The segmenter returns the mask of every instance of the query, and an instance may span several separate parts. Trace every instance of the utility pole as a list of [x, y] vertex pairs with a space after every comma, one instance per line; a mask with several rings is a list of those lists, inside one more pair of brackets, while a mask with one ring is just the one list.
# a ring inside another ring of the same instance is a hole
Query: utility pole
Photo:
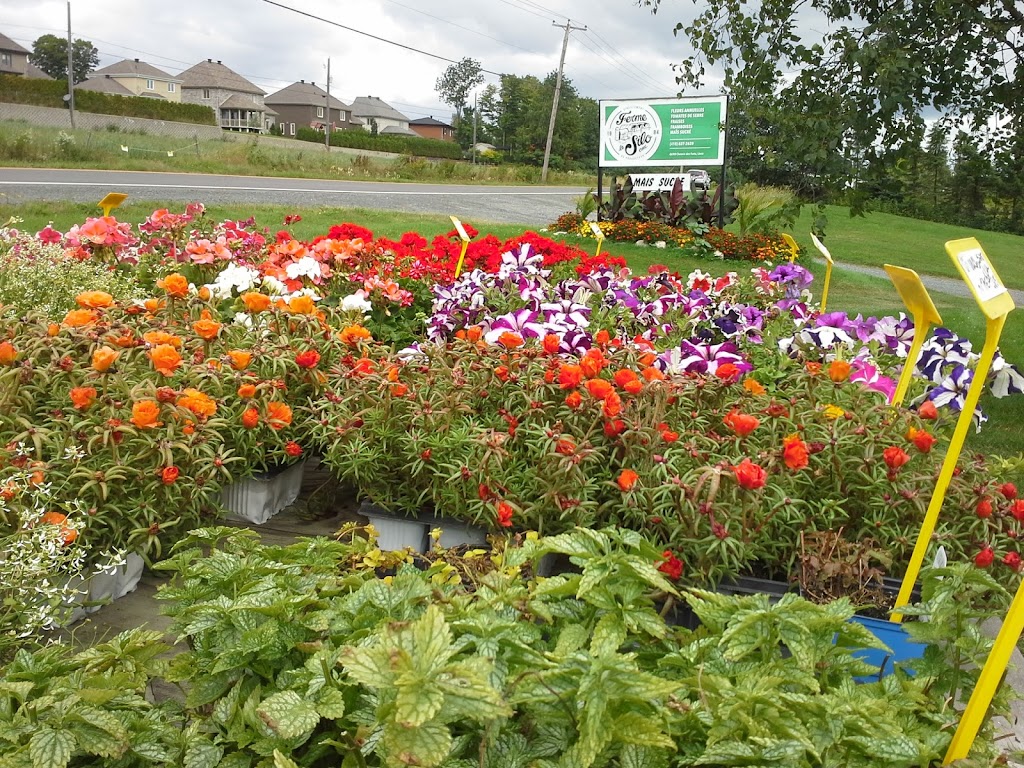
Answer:
[[477, 115], [478, 111], [477, 102], [477, 93], [474, 91], [474, 104], [473, 125], [472, 144], [473, 142], [472, 161], [474, 165], [476, 163], [477, 143]]
[[327, 63], [326, 101], [325, 110], [325, 147], [328, 152], [330, 151], [330, 134], [331, 130], [330, 113], [330, 94], [331, 80], [330, 67], [331, 63], [329, 57]]
[[73, 61], [73, 49], [71, 19], [71, 5], [70, 0], [67, 1], [67, 37], [68, 59], [67, 71], [68, 71], [68, 101], [71, 127], [75, 128], [74, 76]]
[[[546, 143], [542, 169], [541, 182], [546, 183], [555, 124], [560, 94], [564, 64], [570, 31], [586, 31], [587, 27], [575, 27], [571, 25], [571, 20], [567, 19], [564, 29], [564, 35], [556, 81], [553, 102]], [[553, 26], [562, 27], [557, 22], [552, 22]]]

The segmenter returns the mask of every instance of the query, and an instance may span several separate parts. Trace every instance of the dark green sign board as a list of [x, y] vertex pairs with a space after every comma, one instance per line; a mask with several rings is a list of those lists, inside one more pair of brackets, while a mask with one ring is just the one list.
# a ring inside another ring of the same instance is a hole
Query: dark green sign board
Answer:
[[599, 166], [604, 167], [675, 166], [692, 165], [723, 165], [725, 150], [725, 131], [727, 96], [666, 99], [600, 101], [601, 126]]

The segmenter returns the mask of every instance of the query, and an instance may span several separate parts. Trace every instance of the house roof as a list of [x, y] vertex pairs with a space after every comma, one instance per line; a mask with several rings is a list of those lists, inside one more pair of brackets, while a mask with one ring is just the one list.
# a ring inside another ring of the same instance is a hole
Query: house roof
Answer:
[[408, 121], [410, 126], [435, 126], [439, 127], [452, 128], [450, 124], [437, 120], [432, 117], [420, 118]]
[[[298, 81], [266, 97], [264, 103], [282, 106], [296, 105], [305, 106], [324, 106], [327, 102], [327, 92], [314, 83], [307, 83], [303, 81]], [[333, 110], [350, 110], [349, 106], [331, 95], [329, 107]]]
[[414, 131], [400, 126], [388, 126], [380, 130], [380, 134], [385, 135], [394, 135], [419, 136]]
[[25, 54], [30, 54], [31, 52], [10, 38], [0, 33], [0, 51], [4, 51]]
[[409, 118], [402, 114], [379, 98], [371, 96], [357, 97], [353, 102], [351, 109], [353, 115], [363, 118], [385, 118], [409, 123]]
[[97, 77], [91, 76], [85, 80], [75, 85], [76, 89], [86, 90], [115, 95], [126, 96], [135, 96], [133, 92], [113, 78], [107, 75]]
[[150, 79], [158, 79], [176, 82], [181, 82], [180, 78], [173, 76], [146, 62], [137, 58], [121, 60], [121, 62], [97, 69], [90, 76], [104, 75], [128, 77], [140, 77]]
[[24, 76], [29, 79], [33, 79], [52, 80], [52, 77], [34, 64], [28, 62]]
[[178, 74], [183, 88], [215, 88], [243, 93], [249, 93], [263, 95], [264, 91], [220, 62], [208, 59]]
[[253, 111], [266, 112], [265, 108], [261, 105], [254, 103], [251, 98], [247, 98], [240, 94], [233, 94], [220, 104], [220, 108], [239, 109]]

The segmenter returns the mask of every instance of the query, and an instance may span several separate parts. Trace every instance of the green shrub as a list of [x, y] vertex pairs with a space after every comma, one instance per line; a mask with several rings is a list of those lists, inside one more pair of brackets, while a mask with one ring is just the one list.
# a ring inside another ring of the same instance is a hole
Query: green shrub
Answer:
[[[384, 135], [375, 135], [363, 130], [356, 129], [331, 132], [330, 143], [334, 146], [427, 157], [454, 159], [461, 159], [461, 151], [457, 144], [439, 140], [408, 136]], [[323, 144], [324, 134], [308, 127], [298, 127], [295, 138], [299, 140]]]
[[[84, 112], [163, 120], [208, 125], [217, 125], [216, 118], [212, 109], [204, 105], [176, 103], [162, 100], [132, 96], [119, 96], [84, 90], [75, 90], [75, 108]], [[66, 81], [56, 80], [37, 80], [8, 75], [0, 75], [0, 102], [60, 108], [65, 106], [63, 98], [67, 91]]]
[[736, 216], [742, 237], [751, 234], [768, 234], [774, 232], [781, 226], [792, 227], [799, 213], [799, 202], [795, 194], [789, 188], [770, 186], [761, 186], [750, 182], [736, 189], [736, 197], [741, 201]]

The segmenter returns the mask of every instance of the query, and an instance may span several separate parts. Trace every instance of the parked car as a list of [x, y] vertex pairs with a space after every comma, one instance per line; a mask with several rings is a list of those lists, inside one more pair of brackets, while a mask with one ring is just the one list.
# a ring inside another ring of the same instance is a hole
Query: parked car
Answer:
[[707, 171], [698, 169], [691, 169], [686, 172], [690, 179], [690, 185], [692, 190], [708, 190], [711, 183], [711, 179], [710, 175]]

